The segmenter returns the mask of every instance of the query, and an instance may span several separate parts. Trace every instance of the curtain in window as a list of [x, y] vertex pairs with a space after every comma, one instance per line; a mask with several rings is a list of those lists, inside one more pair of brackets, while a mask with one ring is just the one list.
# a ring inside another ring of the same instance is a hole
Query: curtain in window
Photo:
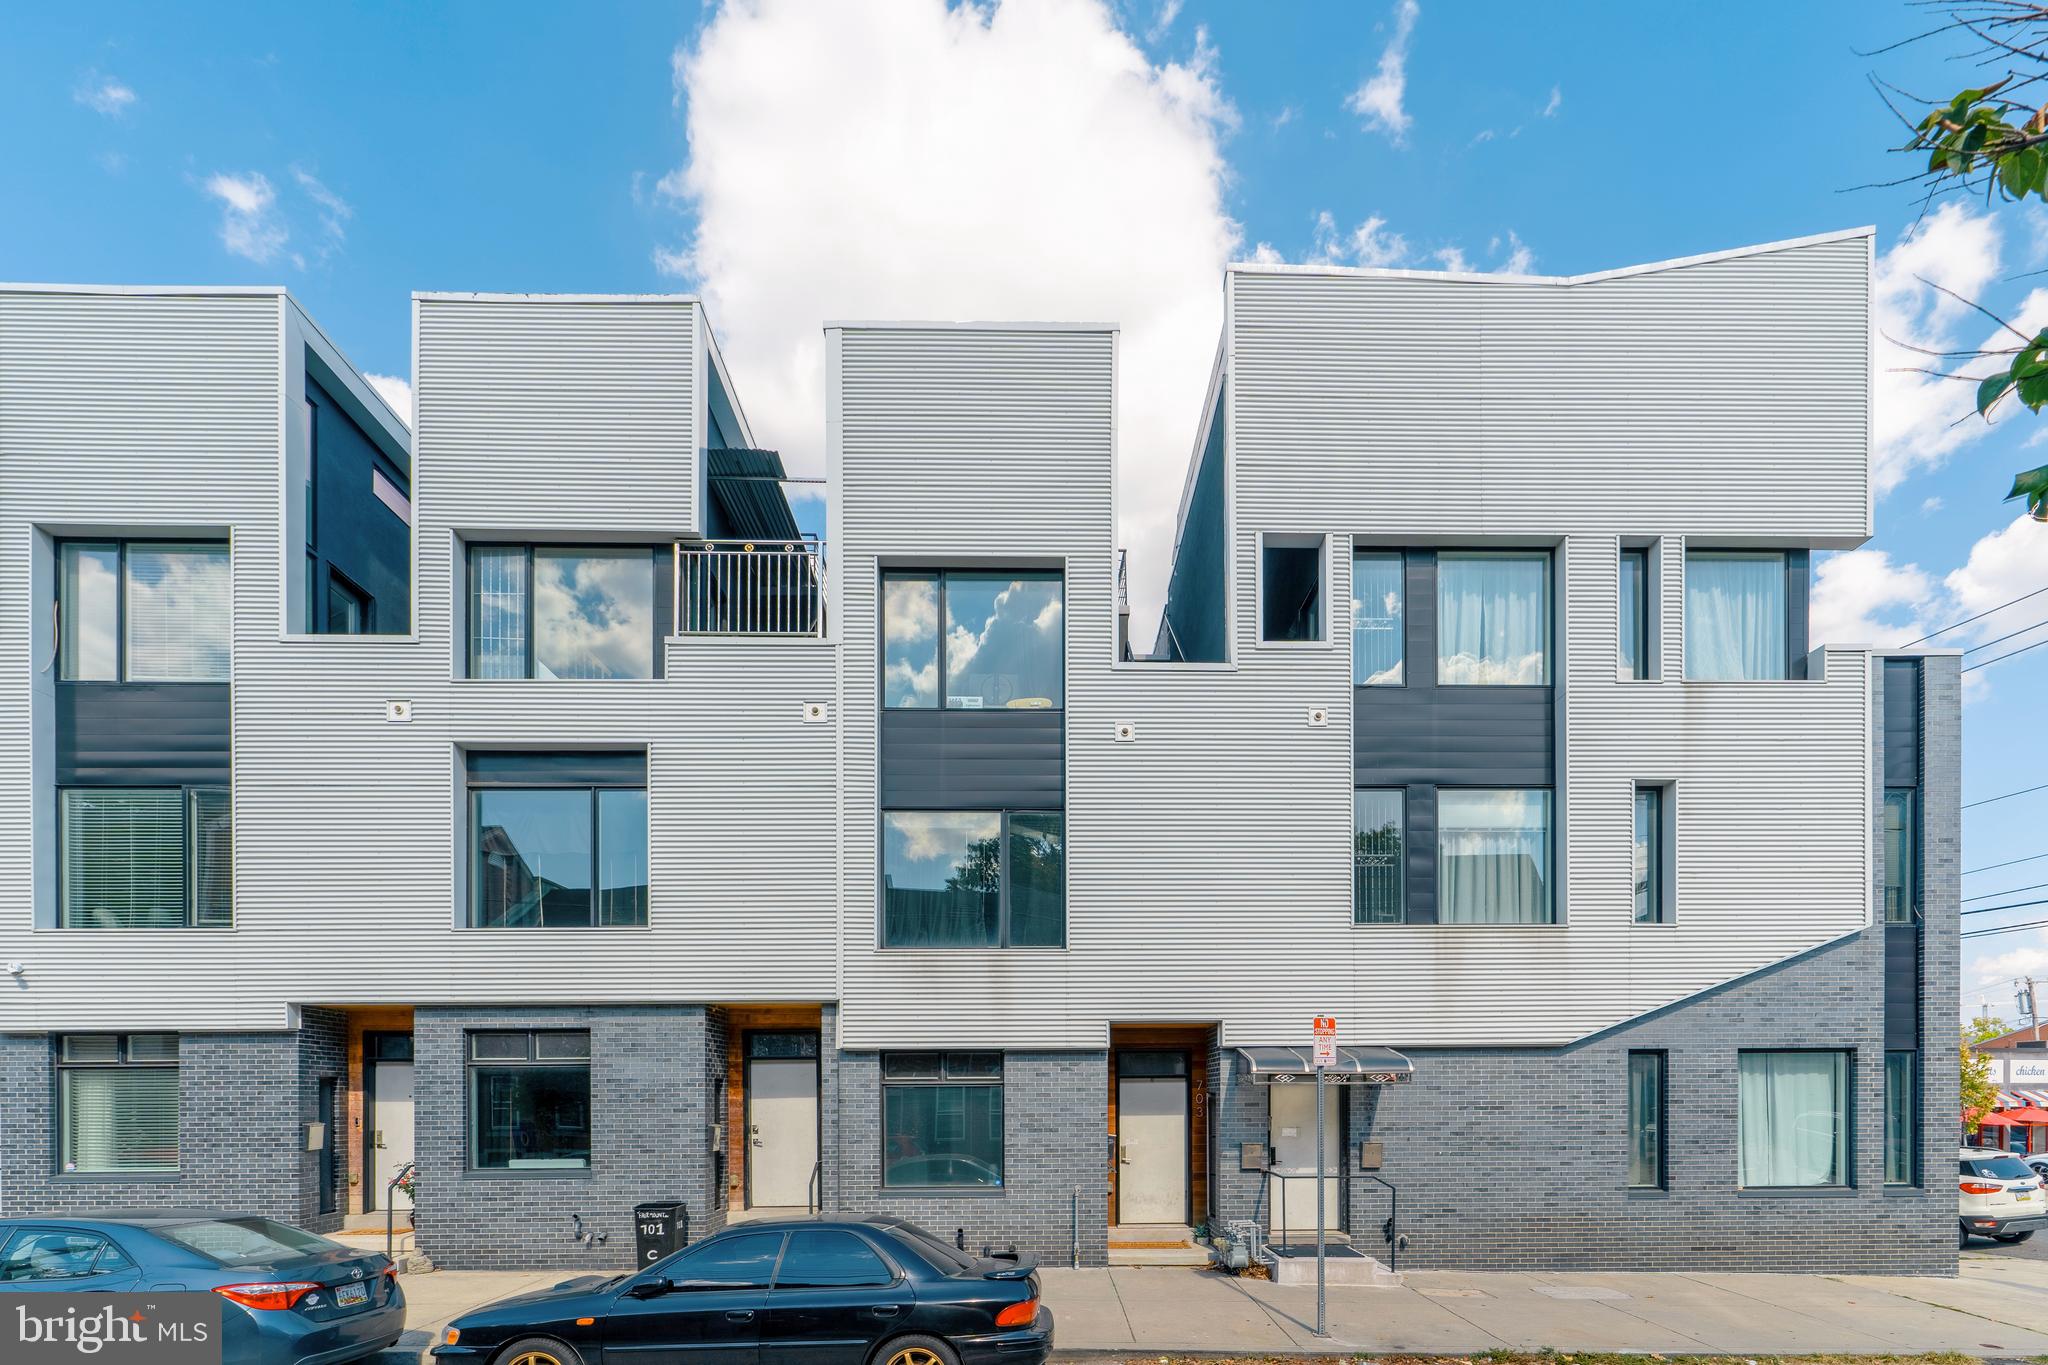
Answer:
[[1400, 685], [1404, 679], [1404, 559], [1400, 553], [1371, 553], [1354, 555], [1352, 591], [1354, 685]]
[[470, 551], [471, 585], [469, 611], [471, 678], [522, 678], [526, 676], [527, 631], [526, 550], [522, 547], [482, 547]]
[[1439, 791], [1439, 920], [1443, 923], [1548, 923], [1552, 919], [1548, 872], [1550, 793], [1546, 791], [1464, 791], [1447, 789]]
[[1893, 1051], [1886, 1054], [1884, 1134], [1884, 1179], [1887, 1184], [1911, 1184], [1914, 1180], [1914, 1065], [1915, 1057], [1911, 1051]]
[[1714, 552], [1690, 552], [1686, 557], [1685, 657], [1687, 678], [1707, 680], [1781, 679], [1787, 676], [1787, 614], [1784, 555], [1774, 552]]
[[231, 612], [229, 548], [221, 544], [132, 543], [127, 547], [126, 638], [127, 677], [134, 681], [224, 681], [228, 679]]
[[188, 818], [190, 887], [194, 924], [203, 927], [228, 927], [232, 921], [232, 822], [230, 793], [223, 789], [206, 788], [188, 791]]
[[64, 790], [61, 827], [62, 925], [71, 928], [175, 928], [187, 925], [186, 901], [184, 795], [179, 789], [72, 789]]
[[1661, 1188], [1664, 1182], [1662, 1167], [1663, 1141], [1661, 1130], [1663, 1111], [1663, 1055], [1656, 1053], [1630, 1053], [1628, 1059], [1630, 1136], [1629, 1185], [1638, 1188]]
[[1892, 923], [1908, 923], [1914, 920], [1917, 908], [1917, 868], [1915, 864], [1916, 790], [1912, 788], [1890, 788], [1884, 794], [1882, 855], [1883, 853], [1885, 920]]
[[63, 1169], [68, 1172], [175, 1172], [178, 1168], [178, 1070], [174, 1067], [110, 1067], [103, 1069], [65, 1069], [60, 1072], [60, 1125]]
[[1538, 685], [1547, 682], [1548, 600], [1548, 554], [1444, 554], [1438, 557], [1439, 684]]
[[1743, 1052], [1739, 1059], [1739, 1183], [1750, 1188], [1833, 1186], [1846, 1183], [1847, 1136], [1845, 1118], [1847, 1056], [1839, 1052]]

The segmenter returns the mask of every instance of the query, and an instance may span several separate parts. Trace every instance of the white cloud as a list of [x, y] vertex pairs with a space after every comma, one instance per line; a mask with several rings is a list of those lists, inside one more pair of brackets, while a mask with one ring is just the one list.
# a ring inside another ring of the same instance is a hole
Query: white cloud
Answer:
[[1476, 145], [1494, 140], [1496, 136], [1495, 130], [1487, 128], [1479, 131], [1472, 139], [1472, 144]]
[[[2048, 618], [2048, 594], [2026, 596], [2048, 585], [2048, 526], [2022, 513], [2002, 528], [1983, 537], [1973, 545], [1965, 563], [1944, 577], [1951, 620], [1989, 613], [1963, 630], [1942, 636], [1935, 644], [1952, 646], [1960, 643], [2000, 641], [1970, 659], [1970, 663], [1982, 662], [2047, 637], [2048, 632], [2034, 627]], [[1973, 675], [1989, 682], [1990, 673]]]
[[1507, 234], [1508, 254], [1497, 269], [1499, 273], [1516, 274], [1528, 274], [1533, 270], [1535, 259], [1533, 252], [1511, 228]]
[[1936, 581], [1914, 564], [1895, 565], [1887, 551], [1866, 548], [1831, 555], [1820, 563], [1816, 572], [1810, 611], [1810, 633], [1813, 644], [1865, 644], [1888, 646], [1899, 644], [1941, 623], [1934, 619], [1939, 591]]
[[412, 387], [406, 379], [395, 376], [372, 373], [366, 373], [363, 377], [400, 419], [409, 427], [414, 423], [414, 399]]
[[[1514, 230], [1490, 238], [1485, 255], [1498, 261], [1490, 266], [1475, 263], [1461, 245], [1451, 244], [1426, 250], [1417, 249], [1403, 234], [1389, 230], [1384, 216], [1370, 215], [1348, 233], [1340, 231], [1333, 213], [1320, 210], [1313, 221], [1312, 247], [1303, 258], [1303, 263], [1365, 267], [1437, 268], [1458, 273], [1530, 273], [1535, 263], [1534, 253]], [[1269, 264], [1285, 263], [1285, 255], [1267, 242], [1259, 242], [1250, 259]]]
[[1295, 106], [1289, 105], [1284, 107], [1269, 120], [1270, 126], [1275, 131], [1285, 127], [1299, 117], [1301, 111]]
[[1930, 496], [1922, 500], [1920, 510], [1924, 516], [1941, 510], [1944, 505], [1944, 499], [1939, 496]]
[[120, 117], [137, 102], [138, 96], [131, 87], [112, 77], [90, 71], [74, 90], [73, 97], [75, 102], [108, 117]]
[[1547, 102], [1541, 112], [1541, 116], [1545, 118], [1555, 117], [1560, 110], [1562, 101], [1561, 86], [1553, 85]]
[[1163, 39], [1171, 28], [1183, 9], [1184, 0], [1162, 0], [1158, 7], [1153, 22], [1146, 32], [1147, 40], [1155, 43]]
[[292, 173], [300, 188], [316, 205], [320, 216], [323, 232], [331, 243], [338, 246], [346, 237], [346, 224], [353, 216], [353, 208], [312, 174], [299, 167], [293, 166]]
[[1347, 98], [1344, 107], [1364, 117], [1366, 130], [1385, 132], [1396, 145], [1402, 145], [1413, 119], [1404, 106], [1406, 79], [1405, 68], [1412, 34], [1419, 12], [1418, 0], [1397, 0], [1394, 16], [1394, 30], [1373, 75]]
[[663, 183], [695, 217], [688, 245], [657, 248], [656, 268], [688, 280], [705, 295], [758, 437], [783, 451], [795, 473], [821, 472], [824, 401], [822, 320], [839, 316], [1116, 321], [1119, 325], [1120, 540], [1131, 549], [1135, 638], [1144, 639], [1163, 596], [1177, 500], [1194, 434], [1201, 387], [1221, 325], [1221, 271], [1241, 240], [1223, 205], [1228, 169], [1218, 145], [1237, 117], [1217, 85], [1214, 50], [1200, 31], [1189, 59], [1152, 63], [1102, 0], [1049, 0], [981, 6], [860, 0], [823, 7], [786, 0], [722, 7], [674, 60], [678, 97], [687, 112], [688, 161]]
[[276, 259], [290, 235], [276, 208], [276, 194], [267, 178], [256, 171], [241, 175], [217, 173], [204, 182], [204, 190], [222, 204], [221, 243], [230, 252], [260, 264]]

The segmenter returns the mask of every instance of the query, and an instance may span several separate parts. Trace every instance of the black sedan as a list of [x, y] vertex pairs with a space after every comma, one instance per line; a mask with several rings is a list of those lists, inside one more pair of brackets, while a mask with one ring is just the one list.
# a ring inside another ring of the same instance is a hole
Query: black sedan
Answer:
[[877, 1217], [772, 1219], [728, 1228], [631, 1275], [581, 1277], [487, 1306], [455, 1318], [431, 1353], [444, 1365], [801, 1365], [1039, 1365], [1052, 1351], [1053, 1323], [1031, 1261], [973, 1256], [898, 1218]]

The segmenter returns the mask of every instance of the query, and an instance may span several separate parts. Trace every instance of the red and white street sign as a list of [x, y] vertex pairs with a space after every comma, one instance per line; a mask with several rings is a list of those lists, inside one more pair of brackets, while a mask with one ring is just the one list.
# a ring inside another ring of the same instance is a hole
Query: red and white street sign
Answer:
[[1336, 1022], [1334, 1018], [1319, 1016], [1313, 1020], [1314, 1067], [1321, 1068], [1334, 1065], [1336, 1060]]

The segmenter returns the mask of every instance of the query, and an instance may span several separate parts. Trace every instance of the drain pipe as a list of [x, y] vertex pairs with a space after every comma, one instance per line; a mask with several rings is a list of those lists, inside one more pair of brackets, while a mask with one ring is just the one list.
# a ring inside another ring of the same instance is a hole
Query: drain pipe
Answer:
[[1078, 1186], [1071, 1191], [1070, 1208], [1071, 1248], [1071, 1268], [1079, 1269], [1078, 1228]]

